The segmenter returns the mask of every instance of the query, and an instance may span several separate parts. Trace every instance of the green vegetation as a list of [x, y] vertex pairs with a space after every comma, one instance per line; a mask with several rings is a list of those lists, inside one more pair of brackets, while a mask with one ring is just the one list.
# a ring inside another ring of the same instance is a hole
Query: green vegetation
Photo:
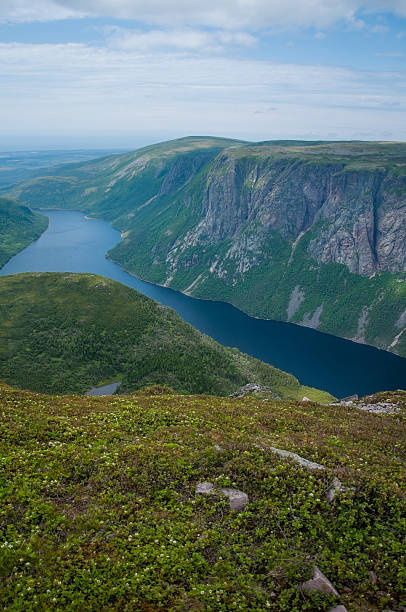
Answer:
[[128, 287], [102, 277], [84, 274], [30, 273], [0, 277], [0, 378], [14, 386], [49, 393], [83, 392], [106, 380], [122, 380], [122, 391], [130, 391], [154, 384], [165, 384], [182, 393], [209, 393], [223, 395], [230, 394], [249, 382], [267, 386], [283, 398], [301, 398], [305, 395], [318, 401], [329, 401], [332, 397], [329, 393], [301, 386], [295, 377], [231, 348], [224, 347], [186, 323], [171, 309], [159, 305], [149, 298]]
[[0, 197], [0, 268], [13, 256], [40, 236], [43, 231], [47, 228], [48, 221], [46, 217], [32, 211], [27, 207], [7, 198]]
[[[382, 394], [368, 401], [388, 400], [403, 408], [399, 414], [376, 415], [353, 408], [250, 397], [238, 400], [206, 396], [179, 396], [159, 388], [108, 398], [36, 395], [0, 385], [2, 497], [0, 508], [0, 598], [2, 609], [16, 612], [58, 610], [177, 611], [196, 610], [217, 612], [242, 611], [323, 612], [340, 603], [350, 611], [400, 610], [405, 604], [405, 473], [404, 464], [406, 392]], [[242, 513], [231, 512], [226, 497], [195, 495], [195, 485], [203, 480], [240, 489], [249, 495], [249, 502]], [[310, 577], [315, 564], [330, 579], [342, 597], [303, 593], [298, 586]], [[269, 451], [270, 445], [292, 451], [327, 468], [311, 472]], [[331, 504], [326, 502], [326, 490], [336, 476], [345, 486]]]

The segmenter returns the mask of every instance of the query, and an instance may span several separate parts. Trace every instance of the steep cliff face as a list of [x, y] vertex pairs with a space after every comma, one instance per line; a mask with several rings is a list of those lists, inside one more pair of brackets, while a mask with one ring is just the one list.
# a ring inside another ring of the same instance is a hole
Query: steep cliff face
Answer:
[[285, 143], [277, 142], [252, 144], [201, 139], [183, 139], [123, 156], [116, 156], [90, 164], [64, 168], [47, 177], [20, 186], [17, 195], [31, 203], [43, 202], [79, 208], [104, 216], [124, 232], [124, 241], [111, 252], [110, 256], [141, 277], [170, 286], [198, 297], [228, 300], [253, 315], [290, 321], [391, 350], [406, 356], [406, 281], [406, 145], [399, 143]]
[[[173, 267], [187, 248], [200, 244], [213, 244], [230, 238], [234, 242], [227, 255], [234, 257], [237, 243], [246, 251], [256, 252], [260, 243], [272, 232], [277, 232], [283, 239], [296, 245], [305, 233], [317, 225], [316, 233], [307, 247], [307, 253], [320, 263], [333, 262], [346, 265], [352, 273], [369, 276], [379, 271], [402, 272], [406, 267], [406, 176], [398, 176], [378, 170], [371, 171], [346, 169], [344, 164], [316, 164], [296, 159], [274, 160], [267, 158], [258, 164], [256, 158], [240, 157], [241, 149], [234, 153], [218, 156], [201, 189], [201, 218], [198, 224], [177, 240], [171, 252], [177, 255], [168, 259]], [[246, 241], [246, 232], [254, 234], [257, 239]]]

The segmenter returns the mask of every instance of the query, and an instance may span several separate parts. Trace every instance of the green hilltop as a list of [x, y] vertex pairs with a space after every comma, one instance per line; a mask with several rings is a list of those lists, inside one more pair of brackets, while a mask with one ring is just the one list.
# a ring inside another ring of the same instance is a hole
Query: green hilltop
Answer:
[[269, 388], [280, 397], [300, 399], [304, 396], [321, 401], [330, 401], [332, 397], [329, 393], [302, 386], [295, 377], [234, 349], [224, 347], [183, 321], [172, 309], [162, 306], [131, 288], [106, 278], [87, 274], [55, 273], [27, 273], [0, 277], [0, 378], [14, 386], [47, 393], [81, 393], [102, 382], [113, 380], [122, 380], [121, 390], [127, 392], [153, 384], [167, 385], [181, 393], [209, 393], [217, 395], [229, 395], [248, 383], [256, 383]]

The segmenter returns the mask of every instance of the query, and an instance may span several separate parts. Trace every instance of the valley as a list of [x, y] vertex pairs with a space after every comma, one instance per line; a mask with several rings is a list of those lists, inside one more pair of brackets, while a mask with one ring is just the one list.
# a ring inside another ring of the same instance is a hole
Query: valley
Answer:
[[199, 137], [191, 137], [150, 146], [135, 152], [83, 163], [52, 168], [43, 175], [15, 187], [10, 193], [32, 206], [74, 208], [96, 217], [101, 216], [122, 232], [123, 241], [110, 251], [108, 256], [142, 279], [165, 285], [199, 298], [228, 301], [250, 315], [290, 322], [374, 346], [406, 356], [406, 284], [405, 280], [406, 208], [406, 144], [396, 143], [272, 141], [255, 143]]

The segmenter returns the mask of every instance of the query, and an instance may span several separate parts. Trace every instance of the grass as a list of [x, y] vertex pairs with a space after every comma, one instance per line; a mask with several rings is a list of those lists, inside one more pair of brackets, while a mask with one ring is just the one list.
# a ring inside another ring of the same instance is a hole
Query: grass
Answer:
[[[1, 603], [4, 610], [86, 610], [251, 611], [322, 612], [341, 602], [349, 611], [399, 609], [404, 603], [405, 472], [404, 464], [406, 392], [383, 393], [369, 401], [388, 400], [402, 406], [401, 414], [375, 415], [354, 408], [253, 397], [236, 400], [202, 395], [178, 395], [161, 387], [142, 390], [132, 395], [103, 398], [40, 395], [0, 385], [2, 498], [0, 509], [0, 543]], [[220, 496], [196, 497], [195, 484], [204, 481], [235, 487], [249, 494], [249, 503], [239, 515], [230, 510], [226, 499]], [[341, 600], [320, 594], [304, 595], [298, 586], [309, 577], [315, 564], [326, 574], [341, 595]], [[294, 451], [306, 458], [327, 466], [325, 471], [310, 472], [272, 453], [269, 446]], [[326, 491], [334, 476], [346, 487], [331, 504], [326, 503]]]

